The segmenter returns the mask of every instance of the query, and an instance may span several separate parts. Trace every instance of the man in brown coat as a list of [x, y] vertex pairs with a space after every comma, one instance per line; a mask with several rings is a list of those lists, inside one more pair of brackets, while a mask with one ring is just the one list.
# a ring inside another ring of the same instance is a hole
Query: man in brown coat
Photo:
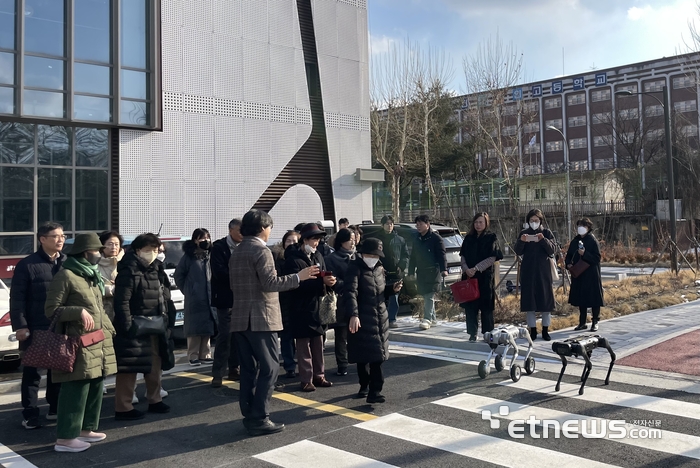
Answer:
[[244, 238], [232, 254], [229, 264], [231, 287], [234, 299], [231, 321], [231, 332], [235, 334], [234, 340], [238, 349], [240, 364], [240, 405], [244, 425], [252, 437], [282, 431], [285, 425], [272, 422], [269, 418], [269, 405], [279, 370], [279, 345], [277, 333], [283, 329], [278, 292], [294, 289], [303, 281], [314, 278], [319, 271], [318, 267], [314, 266], [303, 269], [299, 273], [278, 277], [272, 253], [266, 245], [273, 225], [272, 219], [265, 211], [251, 210], [243, 217], [240, 230]]

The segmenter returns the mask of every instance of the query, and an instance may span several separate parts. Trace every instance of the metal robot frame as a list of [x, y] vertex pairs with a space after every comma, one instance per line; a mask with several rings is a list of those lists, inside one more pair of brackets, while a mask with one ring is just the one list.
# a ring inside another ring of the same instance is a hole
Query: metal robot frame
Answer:
[[[514, 349], [510, 364], [510, 377], [515, 382], [519, 381], [521, 374], [521, 366], [515, 363], [519, 354], [519, 350], [516, 340], [525, 338], [528, 342], [528, 348], [527, 353], [524, 358], [524, 367], [527, 375], [531, 375], [535, 369], [535, 358], [530, 356], [533, 348], [533, 343], [527, 328], [514, 325], [505, 325], [497, 328], [489, 332], [484, 333], [484, 340], [490, 346], [491, 350], [486, 360], [482, 360], [479, 364], [478, 369], [479, 376], [484, 379], [489, 375], [490, 369], [491, 359], [494, 358], [494, 363], [497, 373], [504, 369], [504, 362], [510, 349]], [[496, 352], [497, 348], [501, 345], [505, 346], [501, 354]]]
[[590, 358], [594, 349], [599, 348], [606, 348], [610, 354], [611, 360], [605, 381], [605, 385], [609, 384], [610, 375], [616, 359], [616, 356], [612, 349], [608, 340], [600, 335], [582, 335], [562, 341], [557, 341], [552, 344], [552, 350], [561, 357], [562, 364], [562, 368], [554, 391], [559, 391], [561, 381], [567, 366], [567, 362], [566, 357], [582, 357], [585, 361], [584, 369], [581, 378], [581, 385], [579, 391], [579, 395], [584, 394], [584, 387], [592, 369], [592, 364]]

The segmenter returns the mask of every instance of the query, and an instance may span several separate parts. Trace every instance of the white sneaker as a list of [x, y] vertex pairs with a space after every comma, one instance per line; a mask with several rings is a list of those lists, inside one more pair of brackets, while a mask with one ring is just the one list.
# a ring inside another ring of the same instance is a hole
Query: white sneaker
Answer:
[[420, 329], [425, 330], [430, 329], [431, 326], [430, 321], [426, 320], [423, 320], [419, 325]]
[[389, 324], [389, 328], [395, 329], [400, 327], [399, 326], [396, 321], [390, 321]]
[[430, 322], [432, 326], [434, 326], [438, 325], [438, 321], [435, 319], [433, 320], [430, 321]]
[[161, 386], [160, 393], [161, 398], [165, 398], [170, 394], [166, 391], [165, 391]]
[[137, 404], [139, 403], [139, 399], [137, 395], [136, 394], [135, 392], [132, 399], [132, 404]]

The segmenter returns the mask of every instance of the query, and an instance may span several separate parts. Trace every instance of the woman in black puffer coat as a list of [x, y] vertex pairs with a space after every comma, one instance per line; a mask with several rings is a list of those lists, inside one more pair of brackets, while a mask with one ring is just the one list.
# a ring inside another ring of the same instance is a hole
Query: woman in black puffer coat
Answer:
[[401, 281], [387, 287], [383, 267], [379, 261], [380, 257], [384, 257], [382, 242], [375, 238], [367, 238], [358, 248], [358, 258], [350, 263], [345, 279], [344, 295], [348, 296], [344, 302], [346, 308], [345, 315], [349, 317], [348, 356], [349, 362], [357, 364], [360, 387], [357, 398], [367, 397], [367, 403], [383, 403], [386, 399], [381, 393], [384, 381], [381, 364], [389, 358], [388, 344], [389, 324], [386, 300], [390, 295], [398, 293], [402, 285]]
[[143, 418], [144, 413], [133, 408], [132, 400], [137, 373], [143, 373], [146, 384], [149, 405], [148, 412], [167, 413], [170, 407], [163, 403], [160, 392], [162, 363], [169, 361], [168, 356], [161, 356], [161, 350], [167, 349], [167, 345], [160, 342], [166, 340], [165, 335], [157, 335], [135, 338], [132, 333], [132, 316], [153, 317], [163, 315], [167, 322], [167, 301], [161, 281], [160, 262], [156, 261], [161, 242], [156, 235], [151, 233], [138, 236], [131, 244], [131, 249], [118, 264], [114, 296], [114, 325], [117, 332], [114, 343], [118, 369], [115, 392], [115, 420], [133, 420]]

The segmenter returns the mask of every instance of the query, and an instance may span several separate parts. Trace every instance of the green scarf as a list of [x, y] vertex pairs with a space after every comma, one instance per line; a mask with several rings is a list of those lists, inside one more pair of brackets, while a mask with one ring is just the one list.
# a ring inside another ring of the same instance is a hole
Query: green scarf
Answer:
[[62, 266], [77, 275], [82, 277], [96, 285], [100, 288], [102, 295], [104, 295], [104, 281], [98, 269], [97, 265], [92, 265], [83, 257], [76, 257], [70, 256], [63, 262]]

